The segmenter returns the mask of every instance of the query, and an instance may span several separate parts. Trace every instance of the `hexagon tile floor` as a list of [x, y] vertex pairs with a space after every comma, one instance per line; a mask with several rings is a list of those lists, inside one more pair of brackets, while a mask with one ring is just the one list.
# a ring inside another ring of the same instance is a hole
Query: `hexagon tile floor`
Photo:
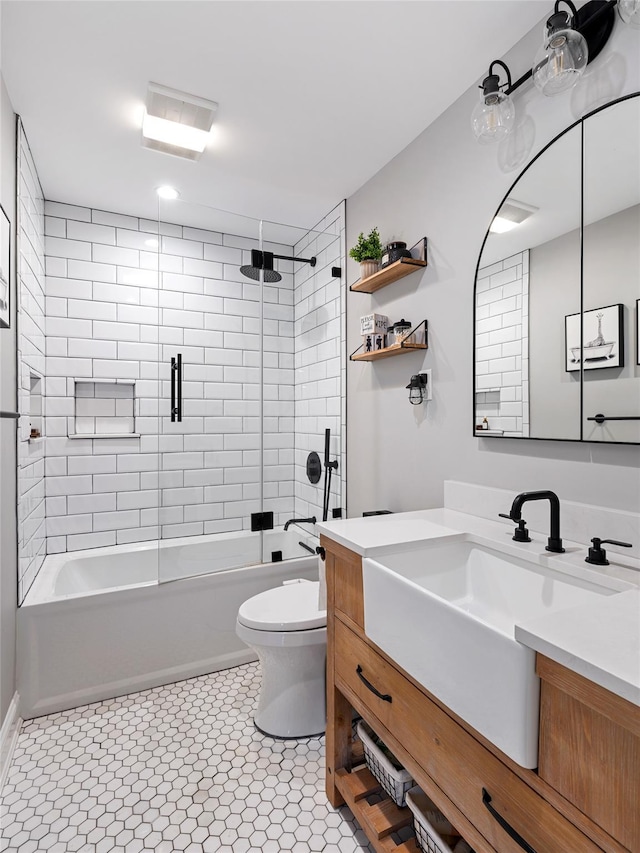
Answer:
[[0, 806], [1, 850], [5, 853], [172, 853], [179, 850], [188, 853], [276, 853], [280, 851], [338, 853], [372, 850], [347, 807], [334, 811], [324, 796], [324, 738], [278, 741], [260, 734], [253, 726], [252, 715], [259, 689], [258, 664], [247, 665], [24, 722], [18, 740]]

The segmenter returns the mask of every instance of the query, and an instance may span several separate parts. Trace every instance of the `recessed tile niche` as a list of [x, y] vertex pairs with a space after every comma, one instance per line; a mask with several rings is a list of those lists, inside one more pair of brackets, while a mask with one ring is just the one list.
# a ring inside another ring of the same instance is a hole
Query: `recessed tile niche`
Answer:
[[74, 418], [74, 430], [70, 438], [130, 437], [137, 435], [135, 431], [135, 382], [131, 380], [76, 380], [74, 386], [75, 413]]
[[43, 434], [43, 417], [42, 394], [42, 378], [30, 371], [29, 382], [29, 441], [37, 441], [41, 439]]

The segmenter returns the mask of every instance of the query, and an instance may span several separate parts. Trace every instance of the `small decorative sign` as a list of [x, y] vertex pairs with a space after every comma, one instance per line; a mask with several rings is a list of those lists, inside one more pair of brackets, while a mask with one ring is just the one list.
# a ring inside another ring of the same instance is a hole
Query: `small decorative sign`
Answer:
[[373, 313], [361, 317], [360, 322], [361, 334], [363, 337], [369, 335], [380, 335], [386, 333], [389, 323], [387, 316]]

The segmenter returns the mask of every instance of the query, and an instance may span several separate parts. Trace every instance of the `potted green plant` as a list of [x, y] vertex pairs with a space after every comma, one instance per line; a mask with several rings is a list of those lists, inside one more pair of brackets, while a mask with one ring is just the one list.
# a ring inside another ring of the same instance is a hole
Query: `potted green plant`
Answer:
[[360, 233], [356, 245], [350, 250], [349, 254], [351, 258], [360, 263], [361, 279], [363, 279], [374, 274], [378, 269], [380, 259], [382, 255], [382, 246], [379, 233], [377, 227], [374, 227], [365, 238], [363, 231]]

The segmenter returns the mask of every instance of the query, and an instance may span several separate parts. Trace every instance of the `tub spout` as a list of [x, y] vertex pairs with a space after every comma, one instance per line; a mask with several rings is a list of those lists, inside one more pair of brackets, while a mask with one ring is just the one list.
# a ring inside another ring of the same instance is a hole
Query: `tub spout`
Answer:
[[317, 518], [313, 516], [309, 518], [292, 518], [288, 520], [284, 525], [284, 531], [287, 531], [289, 526], [292, 524], [299, 524], [303, 523], [316, 524]]

